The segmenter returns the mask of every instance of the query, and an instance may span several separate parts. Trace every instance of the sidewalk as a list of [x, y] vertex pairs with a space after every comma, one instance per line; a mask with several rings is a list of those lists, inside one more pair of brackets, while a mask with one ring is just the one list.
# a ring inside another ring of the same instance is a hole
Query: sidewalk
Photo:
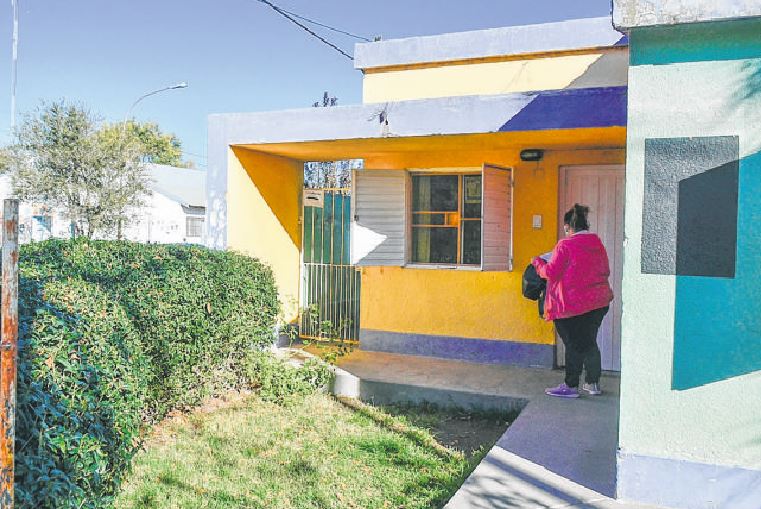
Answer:
[[557, 371], [455, 361], [357, 350], [340, 360], [338, 366], [358, 379], [360, 397], [382, 403], [394, 400], [448, 402], [455, 404], [473, 400], [479, 405], [495, 404], [525, 406], [519, 416], [447, 505], [445, 509], [497, 508], [510, 509], [536, 508], [635, 509], [643, 506], [624, 505], [614, 501], [619, 398], [617, 377], [605, 376], [601, 382], [605, 394], [597, 397], [588, 396], [573, 400], [546, 397], [543, 390], [562, 381], [562, 372]]

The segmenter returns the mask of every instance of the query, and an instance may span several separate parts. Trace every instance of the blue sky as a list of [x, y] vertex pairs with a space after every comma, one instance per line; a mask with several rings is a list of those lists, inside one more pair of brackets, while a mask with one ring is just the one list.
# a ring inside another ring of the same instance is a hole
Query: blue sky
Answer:
[[[34, 109], [41, 101], [64, 98], [83, 103], [109, 121], [121, 121], [134, 100], [144, 93], [180, 81], [188, 81], [188, 89], [165, 92], [142, 101], [133, 112], [137, 120], [157, 122], [164, 131], [175, 133], [182, 140], [186, 156], [204, 167], [206, 151], [206, 118], [209, 113], [272, 110], [307, 106], [321, 98], [324, 90], [339, 98], [339, 104], [361, 103], [361, 73], [354, 70], [351, 62], [255, 0], [20, 0], [20, 32], [17, 107], [20, 114]], [[385, 39], [609, 15], [611, 0], [272, 0], [283, 8], [367, 37], [379, 35]], [[8, 141], [10, 121], [11, 17], [10, 1], [0, 7], [0, 125], [0, 145]], [[321, 33], [351, 54], [355, 39], [318, 29]]]

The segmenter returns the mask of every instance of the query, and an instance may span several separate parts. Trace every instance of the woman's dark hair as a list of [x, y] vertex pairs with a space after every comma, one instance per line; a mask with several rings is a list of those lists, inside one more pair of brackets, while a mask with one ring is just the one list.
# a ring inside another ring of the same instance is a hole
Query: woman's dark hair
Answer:
[[588, 216], [590, 208], [577, 203], [569, 210], [564, 214], [564, 224], [567, 225], [576, 232], [589, 229]]

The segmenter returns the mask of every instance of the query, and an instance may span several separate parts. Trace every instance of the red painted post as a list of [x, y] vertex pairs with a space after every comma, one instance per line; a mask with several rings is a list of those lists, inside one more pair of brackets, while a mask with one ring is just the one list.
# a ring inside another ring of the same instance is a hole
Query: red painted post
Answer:
[[18, 346], [18, 219], [19, 205], [18, 200], [7, 199], [4, 201], [2, 239], [2, 287], [0, 291], [0, 311], [1, 331], [0, 344], [0, 509], [12, 509], [14, 505], [14, 457], [16, 394]]

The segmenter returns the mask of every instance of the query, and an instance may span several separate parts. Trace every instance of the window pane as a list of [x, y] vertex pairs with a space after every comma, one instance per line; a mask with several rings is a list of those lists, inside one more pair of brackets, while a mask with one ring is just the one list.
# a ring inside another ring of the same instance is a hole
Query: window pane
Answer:
[[457, 211], [458, 191], [458, 176], [454, 175], [438, 176], [432, 176], [414, 175], [412, 179], [413, 211]]
[[462, 262], [464, 264], [473, 264], [477, 265], [481, 263], [481, 221], [463, 221], [462, 224], [463, 240], [462, 247], [463, 251]]
[[458, 228], [440, 227], [429, 228], [425, 227], [414, 227], [412, 233], [412, 261], [418, 263], [430, 263], [453, 264], [457, 263], [457, 240]]
[[481, 218], [482, 189], [481, 178], [480, 175], [465, 175], [463, 178], [463, 218]]
[[203, 233], [204, 217], [186, 217], [186, 237], [201, 237]]

